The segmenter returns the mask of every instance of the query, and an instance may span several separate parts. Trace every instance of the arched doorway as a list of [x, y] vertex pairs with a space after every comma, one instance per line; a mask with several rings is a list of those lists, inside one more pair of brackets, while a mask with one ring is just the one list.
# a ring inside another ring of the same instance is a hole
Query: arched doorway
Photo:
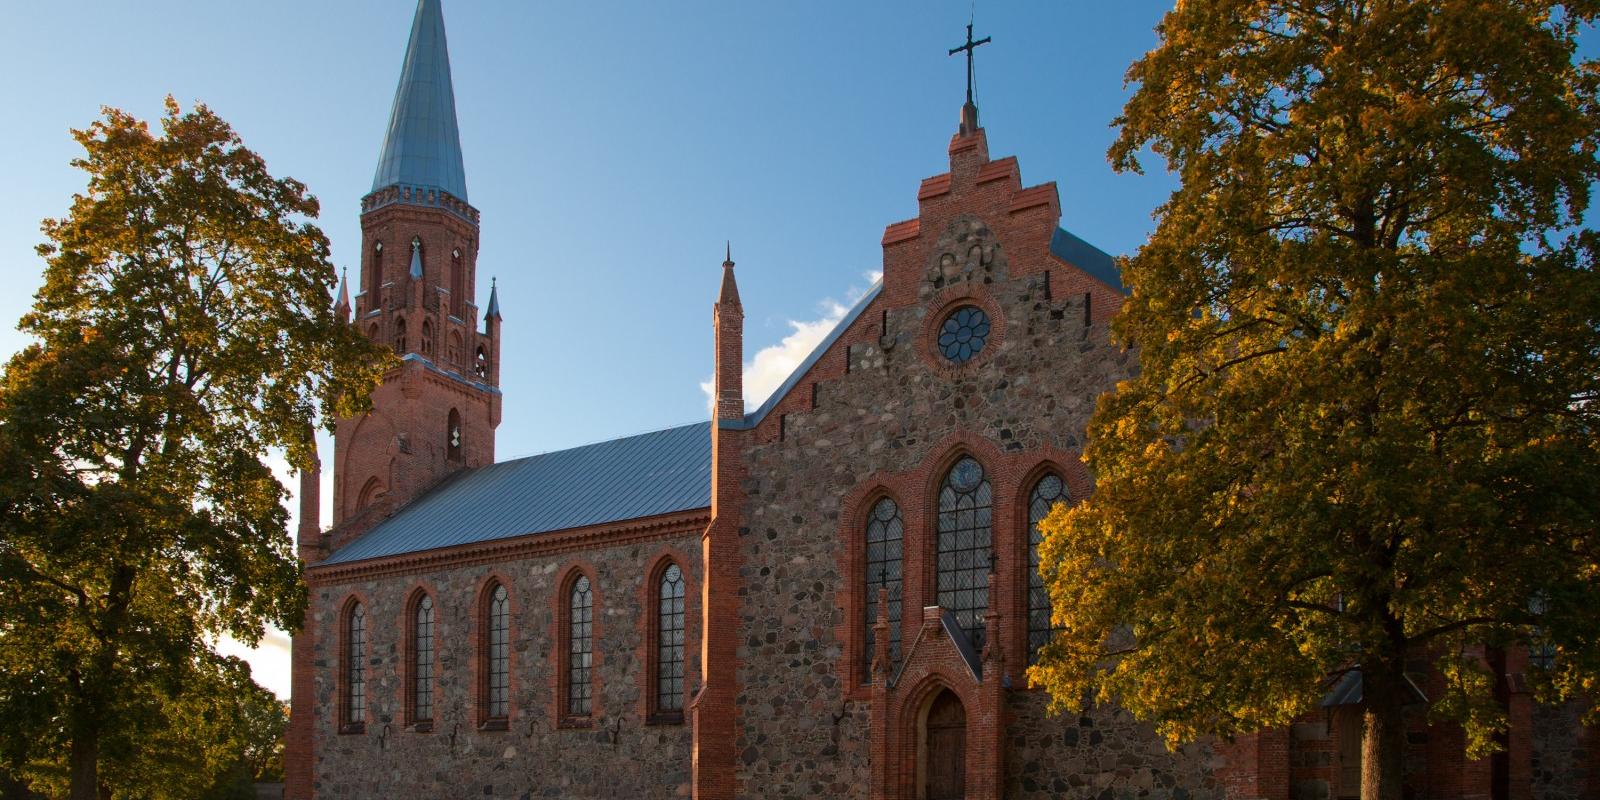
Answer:
[[965, 743], [966, 723], [965, 712], [960, 700], [952, 691], [945, 689], [929, 705], [926, 717], [923, 752], [926, 758], [922, 772], [925, 782], [921, 796], [926, 800], [962, 800], [965, 795]]

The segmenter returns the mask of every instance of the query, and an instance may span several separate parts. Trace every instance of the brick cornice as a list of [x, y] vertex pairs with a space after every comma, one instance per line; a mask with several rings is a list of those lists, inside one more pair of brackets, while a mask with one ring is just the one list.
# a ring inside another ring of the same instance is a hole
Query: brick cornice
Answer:
[[638, 541], [657, 539], [702, 531], [710, 520], [709, 509], [695, 509], [687, 511], [591, 526], [478, 542], [339, 565], [315, 565], [307, 568], [305, 576], [308, 583], [316, 586], [329, 585], [381, 576], [400, 575], [554, 554], [573, 550], [612, 546]]

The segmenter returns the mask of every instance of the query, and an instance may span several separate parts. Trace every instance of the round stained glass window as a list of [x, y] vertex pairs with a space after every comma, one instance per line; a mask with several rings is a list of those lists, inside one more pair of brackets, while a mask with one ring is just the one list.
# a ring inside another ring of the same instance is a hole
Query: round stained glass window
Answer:
[[942, 354], [951, 361], [958, 364], [966, 363], [983, 349], [990, 334], [991, 324], [987, 314], [977, 306], [965, 306], [958, 309], [945, 319], [939, 330], [938, 346]]

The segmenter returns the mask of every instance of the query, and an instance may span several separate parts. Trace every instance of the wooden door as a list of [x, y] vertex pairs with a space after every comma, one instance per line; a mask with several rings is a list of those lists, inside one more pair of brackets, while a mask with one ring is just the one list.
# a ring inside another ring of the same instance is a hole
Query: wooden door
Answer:
[[963, 800], [965, 784], [965, 713], [960, 701], [952, 692], [945, 690], [935, 699], [928, 712], [926, 728], [926, 784], [923, 796], [928, 800]]
[[1356, 706], [1344, 706], [1334, 716], [1336, 731], [1338, 766], [1338, 790], [1335, 796], [1342, 800], [1359, 800], [1361, 792], [1363, 735], [1364, 721], [1362, 710]]

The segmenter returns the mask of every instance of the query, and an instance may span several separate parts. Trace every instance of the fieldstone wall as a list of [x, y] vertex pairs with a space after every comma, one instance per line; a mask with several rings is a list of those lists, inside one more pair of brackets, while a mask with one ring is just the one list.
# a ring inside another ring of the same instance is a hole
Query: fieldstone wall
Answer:
[[[1049, 264], [1040, 262], [1023, 271], [984, 221], [964, 214], [939, 238], [927, 271], [936, 280], [916, 303], [895, 308], [880, 296], [811, 371], [815, 389], [803, 381], [756, 430], [743, 454], [747, 470], [741, 620], [745, 632], [739, 654], [740, 796], [869, 798], [872, 768], [868, 747], [869, 709], [851, 672], [850, 609], [861, 576], [849, 574], [841, 526], [850, 514], [844, 499], [881, 475], [901, 476], [903, 486], [928, 486], [952, 440], [968, 442], [973, 450], [1001, 454], [984, 465], [999, 497], [1015, 498], [1027, 489], [1018, 485], [1033, 454], [1077, 452], [1097, 397], [1135, 367], [1133, 355], [1110, 344], [1099, 308], [1091, 326], [1082, 294], [1051, 298]], [[1210, 752], [1202, 747], [1169, 754], [1148, 727], [1111, 708], [1068, 719], [1046, 716], [1040, 692], [1011, 692], [1001, 780], [1005, 797], [1219, 798]], [[952, 369], [933, 351], [929, 334], [950, 302], [979, 304], [996, 324], [990, 342], [970, 366]], [[932, 514], [908, 508], [904, 548], [908, 556], [904, 641], [911, 642], [920, 615], [913, 602], [931, 601], [931, 567], [918, 577], [911, 553], [931, 552]], [[1021, 600], [1028, 579], [1017, 558], [1001, 557], [1002, 598]], [[1013, 644], [1026, 624], [1016, 603], [1006, 602], [1004, 626]], [[998, 529], [997, 549], [1024, 533]], [[899, 498], [905, 508], [934, 502], [924, 496]], [[1019, 658], [1006, 670], [1021, 687]], [[953, 248], [966, 262], [940, 258]], [[1057, 281], [1070, 270], [1056, 261]]]
[[1581, 704], [1573, 702], [1555, 706], [1535, 704], [1533, 714], [1532, 796], [1536, 800], [1574, 800], [1592, 796], [1585, 794], [1585, 786], [1594, 785], [1588, 770], [1600, 767], [1590, 763], [1586, 745], [1582, 738]]
[[[311, 619], [316, 629], [316, 757], [313, 769], [317, 798], [425, 797], [430, 798], [675, 798], [689, 795], [692, 744], [689, 724], [645, 724], [642, 676], [647, 616], [640, 604], [647, 570], [669, 547], [687, 576], [687, 695], [698, 689], [699, 551], [698, 533], [548, 555], [337, 583], [322, 583], [313, 571]], [[596, 693], [592, 725], [578, 728], [557, 727], [553, 675], [556, 665], [554, 631], [557, 581], [578, 563], [594, 574], [597, 600], [595, 633]], [[507, 731], [480, 731], [473, 705], [477, 596], [491, 572], [505, 581], [511, 597], [511, 711]], [[434, 596], [438, 668], [431, 733], [405, 727], [402, 695], [403, 625], [408, 598], [421, 585]], [[339, 613], [353, 593], [366, 603], [368, 636], [367, 709], [364, 733], [339, 733], [336, 683]]]

